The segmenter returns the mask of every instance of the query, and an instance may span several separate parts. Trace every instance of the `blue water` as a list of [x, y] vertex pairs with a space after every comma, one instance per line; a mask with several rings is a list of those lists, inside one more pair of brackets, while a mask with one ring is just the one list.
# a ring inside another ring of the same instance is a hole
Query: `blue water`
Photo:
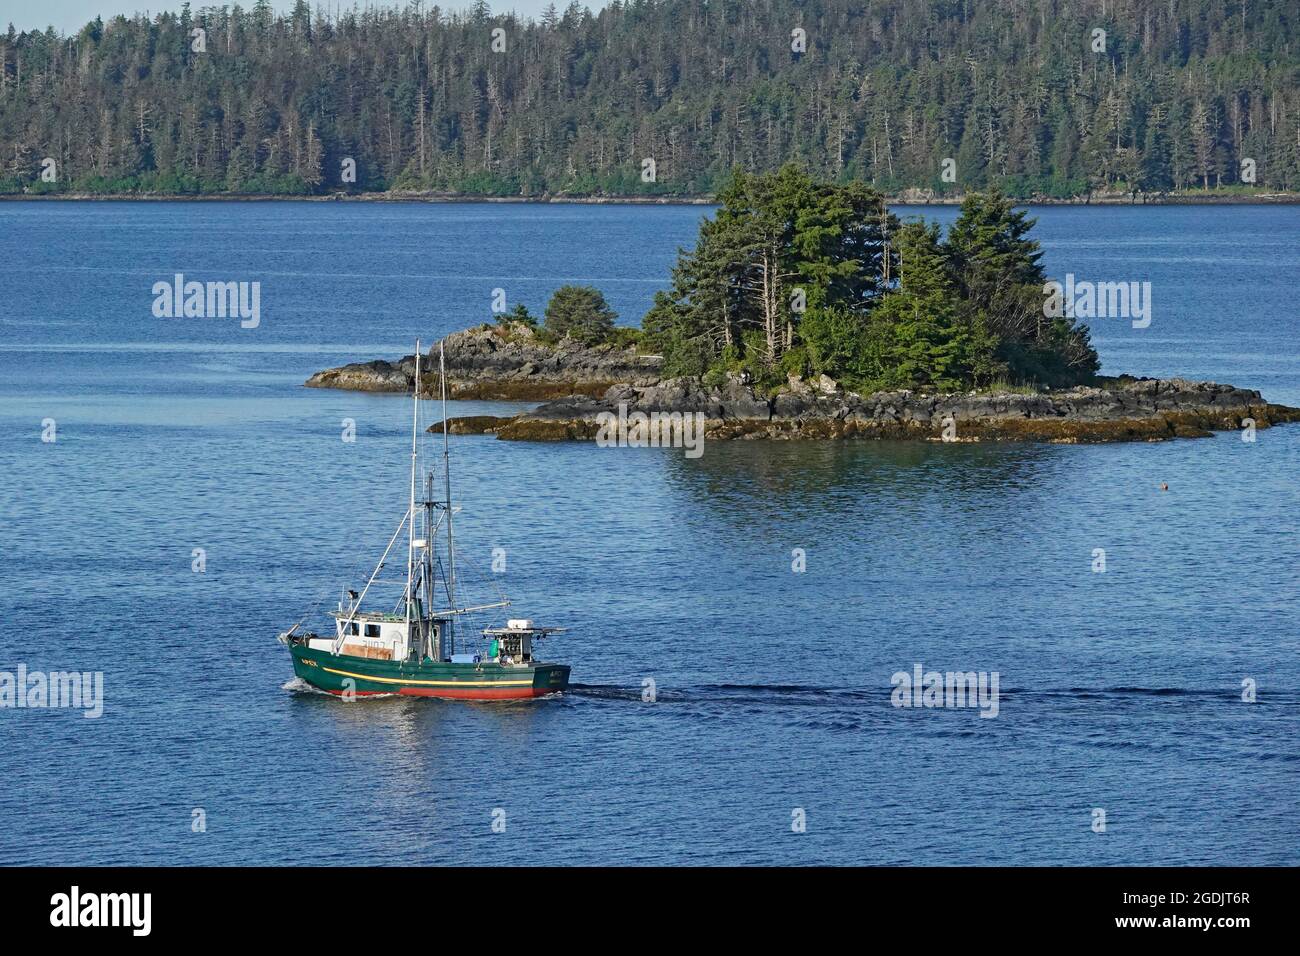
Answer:
[[[711, 443], [698, 461], [677, 452], [455, 439], [458, 523], [467, 579], [505, 587], [518, 615], [571, 628], [549, 650], [573, 665], [574, 689], [561, 697], [511, 705], [387, 699], [348, 704], [301, 690], [274, 635], [370, 568], [404, 509], [410, 405], [399, 398], [300, 389], [310, 372], [350, 360], [408, 354], [412, 344], [488, 318], [493, 288], [540, 311], [551, 288], [571, 280], [599, 285], [625, 321], [636, 322], [706, 211], [698, 207], [0, 202], [0, 669], [103, 671], [104, 716], [89, 721], [73, 710], [0, 710], [0, 863], [544, 863], [1297, 864], [1300, 860], [1299, 425], [1180, 443], [1103, 446]], [[1036, 209], [1050, 273], [1152, 283], [1153, 323], [1145, 330], [1118, 319], [1094, 323], [1106, 371], [1210, 378], [1263, 390], [1268, 399], [1300, 405], [1300, 208]], [[262, 322], [153, 318], [151, 285], [179, 271], [189, 278], [262, 282]], [[923, 667], [1000, 674], [1000, 711], [892, 708], [890, 675]], [[505, 548], [507, 571], [491, 574], [492, 548]], [[1092, 573], [1093, 549], [1106, 549], [1107, 573]], [[43, 419], [56, 420], [57, 442], [41, 442]], [[1106, 833], [1092, 832], [1094, 807], [1106, 810]], [[1241, 701], [1246, 678], [1257, 682], [1258, 702]], [[206, 571], [191, 571], [193, 549], [206, 550]], [[791, 571], [794, 549], [805, 551], [807, 572]], [[357, 442], [339, 438], [350, 417]]]

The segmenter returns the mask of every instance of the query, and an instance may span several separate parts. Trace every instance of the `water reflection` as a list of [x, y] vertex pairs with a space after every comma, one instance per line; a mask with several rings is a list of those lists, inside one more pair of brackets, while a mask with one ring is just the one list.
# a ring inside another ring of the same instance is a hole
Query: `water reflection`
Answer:
[[869, 509], [915, 509], [939, 498], [954, 504], [982, 497], [994, 500], [1014, 498], [1021, 507], [1033, 506], [1042, 499], [1044, 489], [1057, 490], [1055, 478], [1066, 450], [1058, 446], [1025, 444], [946, 444], [916, 441], [778, 442], [757, 441], [708, 443], [702, 458], [692, 460], [665, 451], [662, 466], [666, 488], [687, 499], [694, 508], [726, 523], [748, 527], [754, 520], [783, 521], [792, 513], [855, 516]]
[[372, 765], [385, 767], [386, 785], [399, 797], [419, 798], [431, 794], [430, 786], [453, 777], [466, 762], [474, 763], [473, 751], [489, 748], [503, 760], [522, 760], [531, 748], [539, 745], [550, 712], [563, 705], [562, 696], [532, 701], [481, 702], [450, 701], [397, 695], [346, 702], [323, 693], [291, 689], [289, 707], [308, 733], [318, 734], [322, 725], [328, 726], [340, 749], [345, 749], [353, 770], [359, 772]]

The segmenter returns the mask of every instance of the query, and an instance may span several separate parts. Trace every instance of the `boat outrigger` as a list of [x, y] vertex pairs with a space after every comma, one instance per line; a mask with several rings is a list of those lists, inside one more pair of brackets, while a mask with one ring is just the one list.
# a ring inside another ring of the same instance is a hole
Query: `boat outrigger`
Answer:
[[[457, 604], [449, 445], [446, 408], [445, 357], [440, 351], [440, 379], [442, 383], [444, 499], [433, 500], [433, 474], [424, 474], [422, 500], [416, 501], [419, 483], [420, 349], [417, 341], [410, 496], [408, 508], [361, 593], [350, 589], [331, 615], [335, 620], [334, 636], [299, 632], [302, 622], [277, 637], [291, 652], [295, 674], [314, 687], [343, 697], [389, 694], [480, 700], [533, 698], [566, 690], [570, 672], [568, 665], [538, 661], [535, 642], [565, 629], [535, 626], [530, 620], [510, 619], [504, 627], [483, 628], [479, 651], [457, 649], [457, 623], [464, 615], [510, 606], [509, 599], [466, 608]], [[391, 612], [367, 609], [362, 607], [403, 530], [407, 532], [406, 585]], [[446, 536], [445, 566], [435, 540], [445, 522]], [[445, 596], [446, 608], [434, 610]]]

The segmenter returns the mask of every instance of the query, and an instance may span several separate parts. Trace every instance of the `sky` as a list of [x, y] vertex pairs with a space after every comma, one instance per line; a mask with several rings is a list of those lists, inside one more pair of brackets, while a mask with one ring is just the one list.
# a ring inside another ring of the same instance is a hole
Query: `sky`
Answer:
[[[179, 11], [184, 0], [0, 0], [0, 33], [12, 23], [17, 30], [42, 30], [51, 25], [63, 33], [74, 33], [98, 15], [106, 19], [119, 13], [132, 14], [138, 11], [154, 13], [169, 9]], [[493, 12], [514, 11], [522, 16], [536, 18], [551, 0], [488, 0]], [[351, 7], [355, 1], [358, 6], [406, 6], [406, 0], [328, 0], [328, 6]], [[195, 10], [209, 6], [234, 5], [235, 0], [191, 0], [191, 8]], [[444, 9], [461, 9], [470, 7], [472, 0], [442, 0], [437, 4]], [[277, 10], [292, 9], [294, 0], [271, 0]], [[584, 5], [594, 10], [604, 6], [604, 0], [581, 0]], [[556, 8], [563, 11], [569, 0], [554, 0]], [[239, 5], [247, 9], [253, 5], [254, 0], [242, 0]], [[425, 0], [425, 8], [434, 5], [433, 0]], [[308, 0], [314, 10], [317, 0]]]

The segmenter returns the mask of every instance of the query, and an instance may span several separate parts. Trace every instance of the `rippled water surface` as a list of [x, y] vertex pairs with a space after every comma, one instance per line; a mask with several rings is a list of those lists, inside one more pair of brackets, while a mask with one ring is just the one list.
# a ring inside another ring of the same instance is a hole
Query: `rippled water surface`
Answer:
[[[409, 350], [486, 317], [493, 288], [537, 310], [562, 282], [598, 284], [625, 321], [637, 322], [706, 209], [565, 206], [0, 202], [0, 670], [103, 670], [106, 711], [97, 721], [66, 710], [0, 710], [0, 863], [1300, 863], [1300, 647], [1299, 426], [1167, 444], [1101, 446], [711, 443], [698, 461], [673, 451], [453, 440], [466, 579], [505, 586], [519, 615], [571, 628], [549, 650], [573, 665], [574, 689], [559, 697], [521, 704], [472, 704], [391, 698], [350, 705], [299, 689], [275, 634], [369, 569], [404, 509], [410, 405], [398, 398], [300, 388], [317, 368]], [[1106, 371], [1211, 378], [1263, 390], [1268, 399], [1300, 405], [1300, 208], [1036, 209], [1051, 274], [1152, 283], [1152, 326], [1107, 319], [1093, 324]], [[262, 324], [153, 318], [151, 286], [180, 272], [191, 278], [262, 282]], [[924, 668], [999, 673], [999, 713], [891, 707], [891, 674]], [[490, 574], [492, 549], [505, 548], [507, 572]], [[340, 441], [343, 419], [356, 421], [356, 443]], [[1106, 574], [1091, 572], [1095, 548], [1106, 549]], [[56, 420], [57, 442], [40, 441], [45, 418]], [[1094, 807], [1106, 810], [1106, 833], [1092, 832]], [[194, 548], [207, 552], [205, 573], [190, 570]], [[191, 831], [195, 808], [206, 811], [207, 832]], [[806, 553], [807, 572], [791, 572], [794, 549]], [[1241, 701], [1245, 679], [1257, 684], [1257, 703]], [[900, 210], [951, 219], [952, 209]]]

